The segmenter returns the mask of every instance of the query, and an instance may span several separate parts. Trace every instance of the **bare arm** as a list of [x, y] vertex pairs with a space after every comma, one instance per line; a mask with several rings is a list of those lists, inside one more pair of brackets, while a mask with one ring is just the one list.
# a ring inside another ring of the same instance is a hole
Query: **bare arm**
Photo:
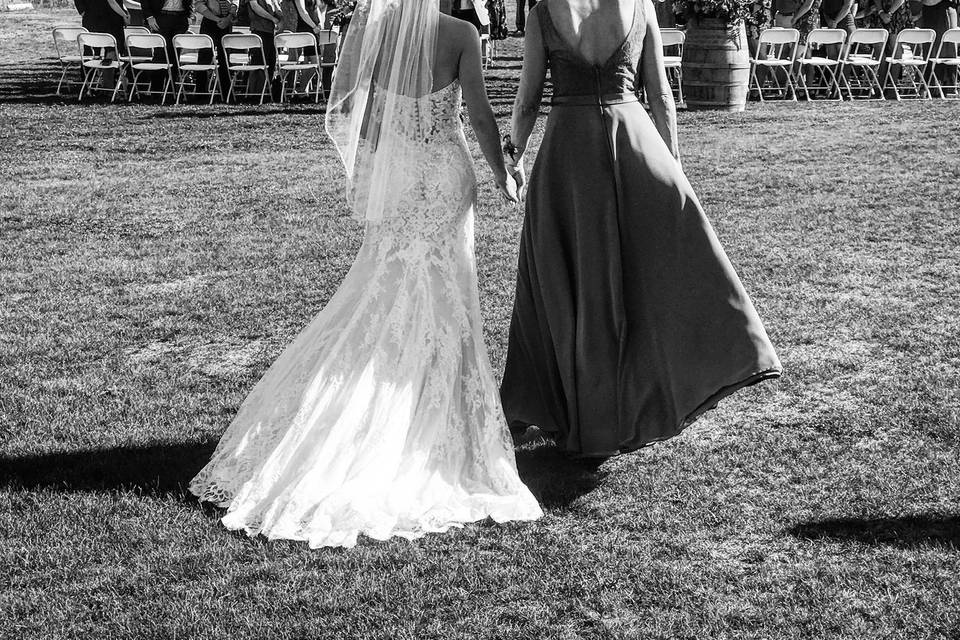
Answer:
[[793, 16], [793, 24], [797, 25], [811, 9], [815, 0], [804, 0], [804, 1]]
[[221, 18], [211, 10], [206, 0], [197, 0], [194, 4], [194, 11], [202, 16], [202, 17], [214, 22], [218, 21]]
[[846, 0], [837, 15], [832, 19], [835, 27], [840, 21], [845, 19], [848, 14], [852, 11], [856, 0]]
[[271, 12], [264, 8], [262, 6], [258, 0], [252, 0], [249, 4], [250, 9], [256, 14], [261, 17], [271, 21], [276, 25], [280, 24], [280, 19]]
[[525, 32], [522, 68], [518, 92], [513, 106], [511, 133], [511, 141], [517, 148], [518, 154], [515, 160], [518, 165], [522, 166], [523, 153], [540, 111], [544, 83], [546, 75], [547, 61], [543, 45], [542, 33], [536, 11], [531, 11], [528, 15]]
[[307, 10], [305, 5], [304, 0], [295, 0], [295, 3], [298, 13], [303, 21], [314, 30], [315, 30], [319, 27], [314, 21]]
[[655, 16], [655, 11], [651, 0], [644, 0], [645, 34], [641, 61], [643, 85], [655, 126], [673, 156], [679, 161], [679, 148], [678, 144], [676, 110], [672, 89], [668, 81], [663, 61], [663, 47], [658, 25]]
[[112, 11], [113, 11], [125, 19], [125, 21], [129, 19], [129, 15], [125, 9], [121, 4], [114, 0], [108, 0], [108, 4]]
[[[477, 136], [481, 150], [494, 175], [497, 186], [503, 190], [508, 181], [505, 165], [501, 154], [499, 129], [487, 96], [483, 77], [480, 39], [478, 31], [470, 24], [463, 21], [462, 38], [466, 43], [460, 56], [458, 72], [465, 102], [467, 105], [470, 123]], [[515, 194], [509, 197], [515, 200]]]

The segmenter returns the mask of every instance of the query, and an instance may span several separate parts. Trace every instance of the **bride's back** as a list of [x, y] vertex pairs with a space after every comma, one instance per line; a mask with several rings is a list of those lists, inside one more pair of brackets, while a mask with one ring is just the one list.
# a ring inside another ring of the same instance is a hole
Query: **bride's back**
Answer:
[[459, 68], [460, 60], [465, 44], [471, 41], [464, 35], [471, 35], [469, 31], [475, 31], [475, 27], [469, 23], [442, 13], [439, 18], [433, 73], [433, 90], [436, 91], [445, 87], [460, 77]]
[[593, 64], [601, 64], [607, 60], [631, 30], [634, 17], [635, 3], [640, 0], [543, 0], [554, 26], [566, 45], [579, 53], [582, 58]]

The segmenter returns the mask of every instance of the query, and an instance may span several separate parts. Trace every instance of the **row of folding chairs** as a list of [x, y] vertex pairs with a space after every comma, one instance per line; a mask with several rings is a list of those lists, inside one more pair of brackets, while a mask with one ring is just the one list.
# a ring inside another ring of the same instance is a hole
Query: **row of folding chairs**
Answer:
[[[113, 34], [89, 32], [81, 27], [63, 26], [54, 28], [54, 39], [62, 69], [57, 89], [58, 95], [68, 74], [74, 66], [79, 66], [82, 76], [78, 100], [88, 95], [102, 84], [105, 72], [112, 71], [118, 80], [112, 90], [111, 101], [115, 100], [121, 85], [119, 78], [125, 73], [129, 75], [128, 102], [137, 96], [159, 94], [162, 105], [169, 93], [178, 104], [187, 93], [209, 97], [210, 104], [220, 92], [218, 65], [220, 53], [209, 35], [190, 33], [175, 35], [172, 41], [180, 78], [174, 79], [174, 62], [170, 60], [164, 38], [143, 27], [125, 27], [126, 55], [121, 55]], [[317, 102], [325, 95], [322, 79], [323, 70], [335, 67], [339, 34], [332, 29], [317, 34], [284, 32], [276, 35], [274, 41], [276, 60], [275, 73], [281, 84], [281, 102], [290, 94], [308, 94]], [[270, 95], [271, 80], [262, 39], [256, 34], [242, 32], [223, 35], [221, 47], [227, 57], [226, 66], [230, 84], [226, 98], [228, 102], [242, 95], [258, 97], [261, 105]], [[238, 89], [240, 82], [252, 74], [259, 74], [261, 78], [259, 92]], [[303, 50], [315, 47], [319, 55], [315, 57], [302, 56]], [[162, 89], [153, 89], [154, 76], [162, 74]], [[300, 91], [296, 89], [302, 74], [309, 74]], [[77, 53], [71, 53], [67, 44], [73, 37]], [[206, 86], [200, 86], [201, 74], [206, 76]]]
[[812, 99], [811, 91], [820, 92], [826, 99], [843, 100], [844, 90], [848, 99], [885, 99], [884, 94], [889, 90], [898, 101], [906, 97], [930, 99], [935, 88], [941, 98], [947, 98], [946, 89], [953, 96], [957, 95], [959, 81], [954, 79], [952, 84], [942, 84], [936, 72], [938, 67], [952, 67], [960, 71], [960, 28], [949, 29], [943, 35], [934, 52], [936, 33], [930, 29], [904, 29], [895, 35], [892, 51], [887, 49], [890, 33], [884, 29], [856, 29], [850, 34], [840, 29], [815, 29], [809, 32], [805, 48], [800, 46], [800, 33], [794, 28], [770, 28], [761, 32], [755, 53], [751, 58], [750, 88], [763, 102], [772, 91], [778, 96], [796, 99], [800, 90], [808, 100]]

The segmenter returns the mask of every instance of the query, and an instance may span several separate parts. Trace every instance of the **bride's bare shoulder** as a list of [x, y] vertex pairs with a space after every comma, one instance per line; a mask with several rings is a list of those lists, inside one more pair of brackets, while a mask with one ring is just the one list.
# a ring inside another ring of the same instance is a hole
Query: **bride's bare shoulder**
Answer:
[[475, 27], [469, 22], [444, 14], [440, 14], [438, 26], [438, 45], [444, 49], [447, 54], [453, 53], [457, 54], [461, 52], [475, 40], [479, 43], [479, 35]]

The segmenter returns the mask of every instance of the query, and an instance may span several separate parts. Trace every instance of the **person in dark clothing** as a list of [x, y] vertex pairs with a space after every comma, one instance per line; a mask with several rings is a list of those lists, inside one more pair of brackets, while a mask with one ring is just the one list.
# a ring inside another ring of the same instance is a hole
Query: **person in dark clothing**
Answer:
[[[936, 38], [931, 55], [935, 54], [946, 30], [957, 26], [957, 0], [923, 0], [921, 11], [921, 26], [936, 31]], [[944, 88], [944, 92], [952, 97], [957, 95], [957, 67], [952, 65], [938, 65], [934, 71], [937, 80]], [[955, 47], [949, 44], [943, 47], [942, 56], [947, 57], [956, 55]]]
[[516, 30], [513, 34], [518, 37], [522, 37], [525, 32], [527, 10], [532, 10], [537, 3], [537, 0], [517, 0], [516, 25]]
[[[117, 42], [119, 53], [125, 54], [124, 26], [129, 22], [129, 15], [120, 3], [121, 0], [74, 0], [75, 7], [81, 16], [81, 25], [90, 32], [97, 33], [106, 33], [114, 36]], [[115, 73], [111, 68], [103, 72], [103, 86], [113, 88], [116, 82]]]
[[173, 47], [173, 36], [188, 32], [191, 11], [190, 0], [142, 0], [141, 6], [145, 19], [146, 26], [153, 32], [162, 35], [166, 41], [168, 58], [174, 65], [174, 75], [177, 76], [176, 57]]
[[[196, 0], [195, 9], [202, 17], [199, 33], [208, 35], [212, 38], [217, 51], [219, 86], [221, 96], [225, 100], [229, 92], [230, 84], [230, 76], [227, 66], [227, 57], [222, 47], [222, 39], [224, 35], [231, 33], [237, 19], [238, 5], [238, 0]], [[198, 59], [198, 64], [209, 64], [212, 60], [212, 52], [208, 50], [202, 50]], [[197, 73], [197, 83], [203, 87], [207, 86], [207, 73]]]
[[[248, 7], [249, 24], [252, 33], [259, 36], [263, 42], [265, 59], [268, 69], [266, 76], [261, 72], [251, 73], [248, 80], [247, 93], [257, 93], [261, 91], [263, 82], [267, 81], [271, 82], [271, 93], [275, 100], [279, 99], [279, 85], [274, 79], [276, 60], [276, 54], [274, 38], [277, 30], [282, 28], [283, 12], [278, 0], [250, 0]], [[259, 54], [255, 52], [253, 63], [260, 64], [265, 62], [259, 58]]]

